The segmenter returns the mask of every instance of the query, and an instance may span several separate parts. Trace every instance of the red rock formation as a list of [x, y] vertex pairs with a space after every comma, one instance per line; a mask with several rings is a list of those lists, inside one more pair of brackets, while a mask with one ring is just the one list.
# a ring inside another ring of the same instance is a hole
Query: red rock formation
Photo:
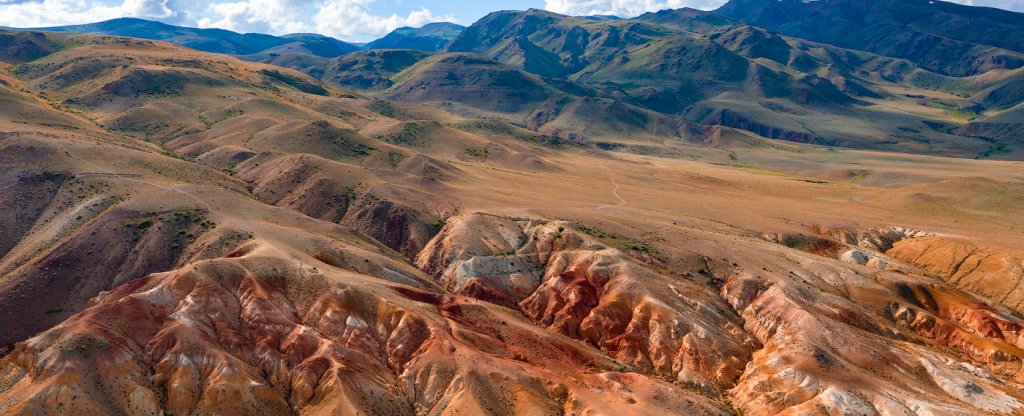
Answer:
[[671, 377], [687, 385], [714, 393], [729, 387], [740, 374], [751, 351], [758, 344], [740, 328], [741, 322], [711, 290], [684, 279], [668, 275], [576, 229], [574, 224], [563, 222], [517, 221], [481, 214], [453, 218], [418, 257], [417, 264], [449, 290], [470, 295], [480, 293], [480, 286], [489, 289], [481, 299], [514, 300], [521, 311], [539, 325], [562, 334], [587, 341], [624, 363]]
[[[5, 387], [0, 397], [0, 409], [6, 414], [31, 414], [75, 409], [76, 414], [162, 414], [289, 414], [452, 414], [460, 412], [498, 414], [589, 412], [619, 408], [644, 413], [723, 414], [721, 409], [709, 401], [647, 376], [614, 372], [625, 368], [592, 349], [520, 321], [516, 315], [500, 307], [444, 293], [428, 286], [396, 284], [418, 281], [419, 277], [394, 275], [396, 269], [382, 270], [375, 277], [324, 265], [300, 267], [295, 259], [281, 258], [270, 244], [261, 242], [247, 254], [192, 263], [183, 268], [133, 281], [97, 298], [94, 306], [19, 346], [0, 361], [0, 379]], [[345, 253], [331, 249], [323, 258], [338, 258]]]

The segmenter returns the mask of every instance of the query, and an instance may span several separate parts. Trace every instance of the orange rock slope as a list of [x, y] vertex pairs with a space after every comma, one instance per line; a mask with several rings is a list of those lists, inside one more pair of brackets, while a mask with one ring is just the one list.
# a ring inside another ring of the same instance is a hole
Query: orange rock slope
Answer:
[[614, 410], [647, 414], [726, 414], [721, 405], [675, 385], [640, 374], [591, 347], [531, 325], [514, 312], [497, 305], [447, 293], [425, 281], [419, 272], [374, 252], [337, 243], [310, 256], [286, 258], [269, 242], [256, 239], [225, 257], [191, 263], [182, 268], [137, 280], [96, 297], [94, 305], [63, 323], [23, 343], [3, 359], [3, 395], [0, 403], [6, 414], [73, 413], [80, 414], [388, 414], [500, 414], [607, 413]]

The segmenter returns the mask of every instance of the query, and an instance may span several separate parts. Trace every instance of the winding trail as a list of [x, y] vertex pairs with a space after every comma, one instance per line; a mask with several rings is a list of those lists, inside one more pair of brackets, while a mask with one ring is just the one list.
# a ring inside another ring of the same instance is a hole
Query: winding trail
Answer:
[[626, 205], [627, 201], [623, 198], [622, 198], [618, 192], [621, 187], [619, 183], [615, 179], [615, 175], [607, 167], [602, 165], [602, 168], [606, 170], [608, 174], [609, 180], [613, 186], [611, 190], [612, 195], [618, 200], [618, 203], [614, 205], [601, 205], [595, 209], [602, 209], [616, 207], [620, 207]]

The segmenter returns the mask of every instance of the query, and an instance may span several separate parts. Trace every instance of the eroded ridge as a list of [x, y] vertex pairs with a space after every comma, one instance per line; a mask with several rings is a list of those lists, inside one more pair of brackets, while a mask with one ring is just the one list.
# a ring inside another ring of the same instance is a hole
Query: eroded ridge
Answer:
[[586, 341], [627, 364], [668, 376], [684, 384], [711, 392], [718, 392], [734, 383], [758, 343], [742, 329], [742, 322], [711, 289], [667, 274], [581, 231], [572, 223], [560, 221], [514, 220], [483, 214], [474, 214], [451, 220], [417, 258], [417, 265], [437, 279], [447, 290], [516, 308], [542, 327], [568, 336]]
[[[642, 374], [620, 372], [626, 367], [585, 346], [522, 321], [517, 314], [495, 305], [445, 293], [429, 285], [416, 285], [415, 271], [396, 264], [356, 271], [282, 256], [267, 242], [255, 242], [240, 255], [196, 262], [174, 271], [150, 275], [97, 297], [94, 305], [61, 324], [17, 346], [15, 351], [2, 359], [4, 393], [0, 397], [0, 408], [7, 414], [63, 413], [73, 408], [76, 414], [354, 414], [440, 414], [605, 413], [617, 408], [649, 414], [725, 414], [721, 405]], [[324, 249], [316, 257], [340, 262], [358, 249], [338, 247]]]

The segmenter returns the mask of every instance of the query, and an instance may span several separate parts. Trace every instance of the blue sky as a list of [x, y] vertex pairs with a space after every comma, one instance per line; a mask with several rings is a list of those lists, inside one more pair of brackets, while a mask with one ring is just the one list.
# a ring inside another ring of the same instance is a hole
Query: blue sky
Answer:
[[[435, 21], [449, 21], [469, 25], [489, 12], [497, 10], [541, 8], [569, 15], [610, 14], [629, 17], [666, 8], [692, 7], [712, 10], [726, 0], [508, 0], [498, 1], [468, 0], [166, 0], [0, 0], [0, 26], [35, 27], [87, 23], [119, 17], [139, 17], [187, 26], [223, 28], [243, 32], [257, 32], [275, 34], [302, 32], [320, 33], [352, 41], [367, 41], [375, 39], [398, 27], [418, 26]], [[995, 7], [1024, 12], [1024, 0], [953, 0], [959, 3]]]

